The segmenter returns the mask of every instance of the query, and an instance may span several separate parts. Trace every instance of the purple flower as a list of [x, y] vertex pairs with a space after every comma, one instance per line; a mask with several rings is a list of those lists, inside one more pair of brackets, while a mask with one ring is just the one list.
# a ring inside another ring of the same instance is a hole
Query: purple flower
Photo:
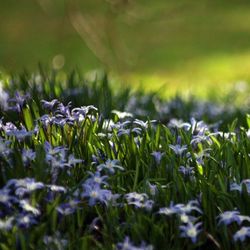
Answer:
[[17, 218], [16, 219], [17, 223], [20, 228], [28, 228], [33, 225], [38, 223], [37, 222], [37, 221], [34, 215], [30, 214], [19, 214]]
[[144, 208], [149, 211], [150, 210], [152, 209], [154, 202], [153, 200], [148, 199], [148, 195], [144, 193], [141, 193], [133, 192], [125, 195], [126, 200], [129, 205], [133, 205], [138, 208]]
[[202, 230], [200, 228], [202, 224], [202, 223], [193, 224], [192, 222], [188, 222], [186, 225], [182, 225], [179, 227], [181, 231], [180, 237], [188, 238], [191, 239], [192, 242], [195, 243], [197, 242], [197, 237]]
[[46, 249], [56, 249], [60, 250], [62, 249], [66, 249], [68, 244], [68, 240], [64, 239], [61, 235], [60, 232], [56, 231], [53, 236], [47, 236], [49, 235], [44, 236], [43, 241], [43, 242], [46, 246]]
[[25, 166], [27, 166], [30, 162], [35, 160], [36, 154], [33, 150], [29, 149], [25, 150], [27, 149], [23, 149], [22, 152], [22, 160]]
[[61, 158], [59, 159], [64, 160], [66, 152], [66, 148], [60, 146], [56, 147], [53, 148], [50, 143], [46, 141], [44, 144], [44, 148], [46, 153], [46, 160], [49, 161], [54, 159], [52, 158]]
[[[149, 123], [148, 121], [145, 122], [141, 120], [137, 119], [136, 118], [133, 122], [133, 124], [135, 124], [140, 126], [145, 129], [147, 129], [149, 125]], [[154, 120], [152, 121], [150, 121], [150, 123], [153, 123], [157, 121]]]
[[197, 219], [197, 218], [193, 216], [188, 215], [184, 213], [180, 213], [182, 214], [179, 214], [180, 221], [183, 223], [187, 223], [192, 222], [192, 223], [198, 220]]
[[140, 135], [141, 133], [141, 128], [130, 128], [126, 129], [124, 128], [120, 128], [117, 133], [117, 134], [119, 137], [123, 135], [130, 135], [132, 132], [136, 134], [136, 135]]
[[100, 166], [97, 166], [98, 171], [100, 171], [104, 169], [107, 169], [109, 173], [110, 172], [112, 174], [116, 173], [115, 172], [115, 168], [119, 169], [120, 170], [124, 170], [124, 168], [119, 165], [119, 161], [117, 160], [109, 160], [111, 159], [107, 160], [105, 163], [98, 165]]
[[0, 139], [0, 155], [4, 157], [9, 157], [7, 156], [11, 153], [12, 149], [10, 149], [9, 144], [10, 146], [10, 141], [5, 140], [1, 138]]
[[92, 105], [88, 105], [90, 106], [83, 106], [79, 108], [75, 108], [71, 110], [73, 111], [71, 112], [73, 117], [75, 118], [73, 119], [80, 122], [84, 120], [88, 113], [89, 115], [90, 111], [98, 111], [98, 109]]
[[128, 112], [122, 112], [117, 110], [113, 110], [110, 112], [118, 116], [119, 119], [123, 119], [127, 117], [133, 117], [133, 114]]
[[219, 218], [218, 224], [220, 225], [221, 223], [225, 225], [228, 225], [232, 223], [232, 222], [236, 222], [240, 225], [242, 223], [242, 219], [245, 219], [240, 215], [239, 211], [226, 211], [222, 213], [216, 218]]
[[185, 167], [184, 166], [180, 166], [179, 168], [179, 172], [183, 174], [185, 176], [193, 176], [195, 172], [194, 173], [194, 168], [189, 166]]
[[242, 191], [242, 187], [241, 184], [233, 183], [231, 183], [230, 186], [230, 191], [234, 191], [235, 190], [241, 192]]
[[177, 213], [177, 211], [174, 205], [173, 206], [173, 202], [171, 202], [169, 207], [165, 207], [161, 208], [160, 209], [158, 213], [160, 214], [164, 214], [168, 216], [168, 215], [172, 215]]
[[57, 99], [53, 99], [52, 101], [48, 101], [42, 100], [41, 101], [43, 108], [48, 110], [51, 111], [60, 103]]
[[241, 242], [246, 241], [244, 240], [248, 237], [250, 237], [250, 227], [242, 227], [241, 229], [236, 232], [233, 236], [234, 241], [236, 241], [240, 240]]
[[150, 154], [154, 157], [156, 163], [159, 164], [160, 164], [162, 157], [166, 154], [163, 152], [164, 153], [161, 152], [155, 151]]
[[53, 192], [66, 193], [66, 191], [67, 191], [65, 187], [56, 185], [46, 185], [50, 190], [51, 191]]
[[52, 125], [54, 123], [55, 117], [51, 117], [51, 116], [46, 114], [42, 116], [39, 118], [39, 119], [44, 126], [47, 127], [50, 125]]
[[195, 135], [204, 135], [205, 133], [205, 132], [209, 131], [209, 129], [207, 125], [202, 121], [198, 121], [198, 122], [193, 118], [191, 118], [191, 122], [190, 120], [191, 124], [192, 134]]
[[106, 206], [108, 203], [109, 200], [110, 202], [112, 195], [112, 194], [110, 190], [104, 189], [100, 189], [102, 188], [98, 185], [94, 185], [94, 186], [86, 184], [84, 186], [84, 191], [81, 195], [82, 198], [88, 198], [89, 200], [89, 206], [93, 206], [98, 202], [104, 203]]
[[157, 192], [157, 186], [153, 184], [151, 184], [148, 180], [147, 182], [147, 187], [148, 185], [150, 195], [155, 196]]
[[183, 120], [171, 119], [168, 124], [168, 127], [173, 128], [182, 128], [187, 131], [191, 128], [191, 124], [186, 122], [181, 121]]
[[7, 136], [13, 136], [17, 138], [19, 140], [23, 140], [28, 137], [32, 136], [34, 133], [34, 131], [27, 131], [25, 127], [22, 127], [19, 131], [17, 128], [10, 130], [9, 129], [6, 133]]
[[77, 164], [79, 164], [83, 162], [84, 161], [80, 159], [76, 159], [74, 155], [72, 154], [70, 154], [68, 158], [68, 160], [66, 164], [64, 165], [70, 166], [68, 167], [75, 166]]
[[242, 179], [241, 186], [244, 184], [246, 187], [247, 192], [250, 194], [250, 179], [244, 179], [243, 181]]
[[59, 114], [63, 116], [64, 117], [69, 117], [71, 116], [70, 111], [71, 106], [71, 102], [70, 102], [65, 106], [64, 104], [60, 103], [57, 108], [56, 113], [57, 114]]
[[11, 204], [18, 202], [18, 199], [14, 196], [9, 193], [12, 191], [7, 188], [5, 186], [4, 188], [0, 190], [0, 204], [4, 205], [4, 206], [9, 208], [13, 205]]
[[198, 206], [199, 204], [197, 200], [192, 200], [185, 204], [179, 204], [173, 205], [173, 202], [170, 203], [170, 207], [160, 208], [160, 209], [159, 213], [162, 214], [170, 215], [175, 214], [180, 214], [178, 215], [184, 214], [188, 214], [192, 212], [193, 211], [195, 211], [201, 214], [202, 214], [202, 212], [200, 208]]
[[188, 214], [192, 212], [193, 211], [195, 211], [201, 214], [202, 214], [202, 212], [200, 208], [198, 207], [199, 203], [197, 200], [193, 200], [189, 201], [186, 205], [184, 204], [177, 204], [174, 206], [178, 214], [179, 213], [186, 213]]
[[15, 194], [18, 196], [22, 197], [26, 194], [29, 194], [34, 191], [44, 188], [46, 186], [41, 182], [37, 182], [32, 178], [26, 178], [22, 179], [12, 179], [7, 182], [6, 187], [10, 188], [14, 187], [15, 189]]
[[21, 200], [19, 203], [20, 206], [24, 212], [31, 213], [35, 216], [37, 216], [41, 214], [41, 212], [36, 208], [30, 205], [30, 203], [26, 200]]
[[131, 239], [127, 236], [126, 236], [123, 242], [121, 242], [117, 243], [116, 248], [116, 250], [153, 250], [153, 246], [152, 245], [148, 245], [148, 246], [144, 243], [146, 242], [142, 242], [140, 247], [135, 246], [130, 240]]
[[15, 97], [8, 100], [9, 103], [13, 103], [15, 105], [10, 107], [9, 106], [9, 110], [15, 111], [19, 113], [20, 113], [23, 107], [26, 103], [29, 98], [30, 100], [30, 95], [28, 94], [23, 95], [23, 96], [18, 92], [16, 92], [15, 95]]
[[240, 184], [234, 183], [236, 182], [232, 183], [231, 183], [230, 187], [230, 191], [232, 191], [236, 190], [240, 192], [242, 192], [242, 188], [244, 184], [245, 185], [247, 193], [250, 194], [250, 179], [245, 179], [243, 180], [242, 180]]
[[123, 122], [119, 122], [115, 123], [111, 120], [104, 120], [103, 127], [105, 129], [111, 130], [112, 129], [124, 129], [129, 125], [131, 124], [131, 121], [127, 120]]
[[148, 197], [146, 193], [142, 193], [132, 192], [131, 193], [127, 193], [125, 196], [126, 199], [129, 204], [132, 202], [139, 201], [137, 202], [142, 202], [147, 199], [148, 199]]
[[67, 203], [64, 203], [58, 206], [56, 209], [61, 215], [69, 215], [75, 212], [78, 206], [79, 202], [78, 200], [71, 200]]
[[177, 155], [181, 156], [183, 152], [187, 150], [187, 146], [186, 145], [182, 146], [178, 144], [176, 145], [169, 145], [169, 146], [175, 153]]
[[2, 230], [4, 231], [8, 231], [12, 229], [13, 225], [14, 217], [9, 217], [7, 218], [3, 219], [5, 220], [0, 219], [0, 231]]
[[96, 173], [88, 172], [91, 177], [87, 179], [84, 183], [85, 186], [86, 184], [92, 186], [90, 185], [94, 186], [97, 185], [101, 185], [103, 184], [108, 186], [108, 183], [104, 180], [108, 178], [108, 176], [104, 175], [106, 176], [101, 176], [101, 173], [98, 171], [94, 172]]

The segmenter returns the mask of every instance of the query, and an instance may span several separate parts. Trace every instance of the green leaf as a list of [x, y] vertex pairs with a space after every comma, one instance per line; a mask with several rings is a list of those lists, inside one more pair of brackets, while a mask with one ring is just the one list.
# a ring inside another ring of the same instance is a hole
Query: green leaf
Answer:
[[246, 117], [247, 124], [249, 129], [250, 129], [250, 114], [247, 114]]
[[23, 109], [23, 114], [24, 120], [26, 127], [29, 131], [33, 129], [33, 121], [30, 109], [29, 108], [29, 107]]
[[232, 123], [229, 125], [228, 126], [229, 133], [230, 132], [234, 132], [238, 122], [238, 121], [237, 117], [236, 119], [234, 119]]
[[200, 175], [203, 175], [203, 166], [199, 164], [198, 166], [197, 164], [197, 169]]

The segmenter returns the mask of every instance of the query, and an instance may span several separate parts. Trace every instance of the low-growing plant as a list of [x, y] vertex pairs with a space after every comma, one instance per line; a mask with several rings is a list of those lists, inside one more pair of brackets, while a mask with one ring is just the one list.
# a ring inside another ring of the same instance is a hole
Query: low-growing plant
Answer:
[[10, 249], [248, 249], [250, 233], [250, 169], [250, 121], [247, 108], [229, 108], [223, 103], [200, 102], [194, 99], [187, 100], [177, 97], [171, 100], [163, 100], [154, 93], [133, 92], [128, 89], [117, 90], [110, 86], [107, 76], [90, 81], [82, 78], [76, 73], [64, 78], [54, 72], [48, 73], [41, 70], [37, 75], [24, 74], [20, 76], [2, 76], [0, 100], [0, 235], [0, 248], [5, 250]]

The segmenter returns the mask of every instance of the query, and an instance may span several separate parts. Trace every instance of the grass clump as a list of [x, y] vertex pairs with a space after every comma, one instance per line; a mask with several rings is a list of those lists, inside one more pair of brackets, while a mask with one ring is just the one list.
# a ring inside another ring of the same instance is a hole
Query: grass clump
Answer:
[[54, 73], [48, 74], [42, 71], [37, 75], [26, 75], [2, 78], [0, 121], [0, 243], [1, 249], [199, 249], [236, 249], [249, 248], [250, 224], [249, 203], [250, 121], [247, 108], [228, 107], [226, 103], [217, 104], [207, 101], [200, 102], [195, 99], [185, 100], [179, 97], [167, 101], [160, 98], [155, 93], [131, 92], [128, 88], [116, 91], [110, 86], [106, 75], [91, 82], [81, 78], [78, 74], [73, 74], [63, 81]]

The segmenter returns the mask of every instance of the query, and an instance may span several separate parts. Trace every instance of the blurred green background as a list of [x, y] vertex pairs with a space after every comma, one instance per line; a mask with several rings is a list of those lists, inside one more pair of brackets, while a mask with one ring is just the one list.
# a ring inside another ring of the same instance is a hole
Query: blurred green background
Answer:
[[189, 93], [204, 94], [206, 89], [215, 89], [222, 92], [229, 85], [238, 81], [248, 81], [250, 77], [250, 1], [244, 0], [213, 0], [199, 1], [183, 0], [175, 1], [157, 0], [153, 1], [143, 0], [32, 0], [20, 1], [9, 0], [0, 2], [0, 69], [9, 72], [16, 72], [25, 69], [31, 71], [36, 70], [39, 62], [48, 67], [69, 71], [77, 67], [80, 71], [85, 72], [95, 69], [105, 69], [115, 78], [119, 77], [124, 82], [142, 86], [148, 89], [163, 89], [165, 93], [170, 94], [184, 90]]

